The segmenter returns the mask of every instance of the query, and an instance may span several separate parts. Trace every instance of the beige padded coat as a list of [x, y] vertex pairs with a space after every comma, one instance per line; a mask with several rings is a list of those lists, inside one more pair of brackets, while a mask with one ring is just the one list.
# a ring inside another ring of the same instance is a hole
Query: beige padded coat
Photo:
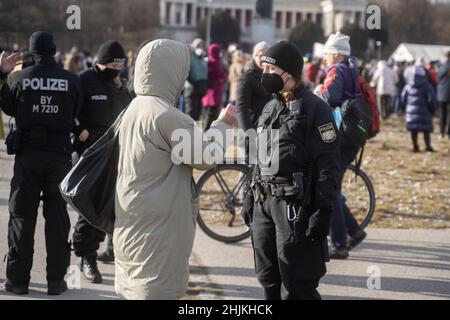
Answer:
[[[202, 141], [203, 147], [218, 148], [223, 150], [224, 146], [203, 136], [201, 130], [190, 117], [182, 113], [174, 107], [175, 101], [180, 94], [188, 75], [190, 60], [190, 54], [187, 46], [173, 40], [155, 40], [146, 45], [140, 52], [136, 61], [134, 85], [137, 96], [132, 102], [125, 114], [119, 130], [119, 147], [120, 151], [115, 203], [116, 217], [114, 232], [115, 274], [115, 288], [119, 297], [127, 299], [177, 299], [182, 297], [187, 289], [189, 270], [189, 259], [194, 242], [196, 212], [193, 197], [192, 176], [193, 168], [208, 170], [211, 166], [199, 161], [197, 165], [185, 160], [180, 164], [171, 154], [178, 141], [173, 142], [171, 138], [174, 129], [185, 129], [193, 138], [195, 133]], [[231, 127], [223, 122], [215, 121], [214, 128], [223, 132]]]

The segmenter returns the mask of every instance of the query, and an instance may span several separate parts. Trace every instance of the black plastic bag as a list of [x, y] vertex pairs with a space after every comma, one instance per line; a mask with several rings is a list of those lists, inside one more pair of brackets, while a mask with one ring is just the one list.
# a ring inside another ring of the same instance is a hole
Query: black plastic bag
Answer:
[[116, 121], [98, 141], [84, 152], [80, 159], [60, 184], [60, 192], [65, 201], [93, 226], [109, 234], [113, 234], [115, 217], [115, 194], [119, 153], [118, 142], [117, 136], [119, 127], [125, 111], [123, 111]]

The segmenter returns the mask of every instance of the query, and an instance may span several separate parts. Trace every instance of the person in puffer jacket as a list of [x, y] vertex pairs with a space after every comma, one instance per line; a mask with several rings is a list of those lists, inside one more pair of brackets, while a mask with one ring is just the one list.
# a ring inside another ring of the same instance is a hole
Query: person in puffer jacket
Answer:
[[421, 152], [418, 143], [418, 133], [423, 131], [427, 152], [435, 152], [431, 145], [431, 134], [434, 130], [432, 118], [435, 111], [436, 97], [433, 89], [428, 79], [426, 71], [423, 66], [414, 66], [407, 75], [407, 84], [402, 93], [402, 102], [406, 107], [406, 129], [411, 132], [411, 136], [413, 144], [413, 152]]

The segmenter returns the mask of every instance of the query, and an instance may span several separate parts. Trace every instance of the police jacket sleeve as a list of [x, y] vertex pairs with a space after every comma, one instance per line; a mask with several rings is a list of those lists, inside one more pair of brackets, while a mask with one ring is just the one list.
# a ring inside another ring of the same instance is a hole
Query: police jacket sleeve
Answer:
[[330, 107], [336, 107], [340, 106], [343, 99], [344, 91], [344, 84], [342, 76], [338, 73], [336, 68], [332, 68], [328, 73], [325, 80], [323, 88], [320, 92], [316, 92], [316, 95], [326, 102]]
[[80, 81], [80, 97], [79, 108], [77, 116], [78, 122], [79, 120], [79, 125], [74, 129], [74, 133], [78, 135], [79, 134], [84, 130], [87, 129], [86, 120], [85, 120], [88, 116], [89, 104], [89, 100], [87, 100], [87, 98], [89, 90], [87, 83], [89, 82], [85, 79], [86, 77], [82, 74], [81, 73], [79, 77]]
[[83, 102], [83, 94], [81, 86], [81, 82], [79, 78], [80, 77], [77, 77], [74, 84], [74, 94], [75, 104], [76, 108], [75, 108], [73, 117], [76, 118], [78, 117], [81, 111], [82, 106]]
[[75, 107], [73, 115], [74, 123], [72, 132], [77, 136], [79, 136], [83, 130], [80, 123], [77, 124], [75, 120], [76, 119], [80, 120], [79, 119], [83, 104], [83, 92], [81, 84], [81, 82], [78, 76], [77, 75], [77, 79], [74, 83], [73, 88], [73, 95], [74, 103]]
[[0, 91], [2, 87], [7, 81], [8, 75], [0, 71]]
[[14, 99], [16, 88], [16, 86], [14, 82], [14, 77], [10, 76], [7, 82], [1, 88], [0, 106], [4, 113], [8, 115], [8, 116], [15, 117], [16, 115], [16, 108], [15, 104]]
[[248, 77], [245, 73], [240, 79], [238, 83], [237, 93], [237, 97], [236, 110], [238, 124], [239, 128], [245, 131], [249, 130], [253, 127], [252, 110], [252, 93], [250, 81], [249, 82]]
[[311, 136], [311, 142], [314, 166], [314, 179], [313, 183], [314, 187], [314, 209], [320, 209], [321, 214], [327, 215], [331, 214], [332, 208], [336, 200], [338, 187], [338, 177], [340, 173], [340, 143], [337, 129], [332, 118], [331, 109], [322, 102], [318, 102], [314, 109], [315, 111], [314, 121]]

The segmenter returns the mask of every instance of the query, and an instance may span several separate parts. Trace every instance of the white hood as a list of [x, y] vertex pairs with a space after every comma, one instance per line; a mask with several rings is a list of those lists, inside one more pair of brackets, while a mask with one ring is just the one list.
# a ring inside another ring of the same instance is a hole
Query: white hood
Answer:
[[149, 43], [140, 50], [136, 62], [134, 84], [135, 91], [138, 96], [156, 96], [168, 100], [173, 106], [177, 98], [183, 90], [185, 82], [188, 76], [190, 65], [190, 54], [188, 46], [176, 41], [163, 39], [159, 39]]

